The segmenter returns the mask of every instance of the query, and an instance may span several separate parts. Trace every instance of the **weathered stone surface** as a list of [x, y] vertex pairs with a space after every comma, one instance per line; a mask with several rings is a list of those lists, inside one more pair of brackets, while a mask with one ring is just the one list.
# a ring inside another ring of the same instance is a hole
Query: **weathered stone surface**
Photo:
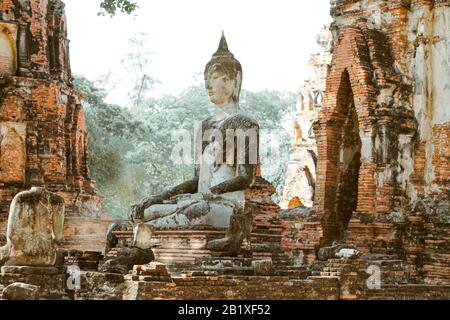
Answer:
[[23, 283], [13, 283], [5, 288], [3, 291], [2, 298], [6, 300], [39, 300], [39, 295], [40, 287], [32, 285]]
[[130, 280], [126, 281], [126, 286], [123, 296], [124, 300], [151, 300], [172, 299], [179, 300], [269, 300], [273, 299], [286, 300], [302, 300], [315, 299], [334, 300], [339, 299], [338, 278], [327, 278], [312, 280], [303, 280], [291, 281], [286, 277], [276, 277], [220, 276], [173, 276], [172, 281], [164, 283], [152, 281], [136, 281]]
[[[448, 1], [357, 1], [337, 0], [331, 2], [332, 61], [327, 70], [324, 99], [313, 129], [317, 144], [317, 175], [314, 204], [310, 214], [288, 215], [283, 218], [286, 228], [283, 240], [285, 251], [292, 255], [301, 253], [305, 256], [338, 240], [353, 244], [363, 253], [395, 254], [404, 258], [410, 269], [409, 281], [434, 284], [448, 284], [450, 279], [448, 239], [449, 221], [449, 142], [450, 118], [448, 104], [450, 75], [447, 58], [449, 52], [448, 19], [450, 8]], [[334, 254], [326, 255], [329, 259], [334, 259]], [[298, 174], [290, 180], [302, 177]]]
[[266, 259], [268, 260], [260, 260], [252, 261], [252, 266], [256, 275], [259, 276], [266, 276], [274, 274], [273, 263], [271, 259]]
[[154, 236], [155, 230], [153, 226], [142, 223], [141, 223], [134, 225], [133, 232], [134, 236], [133, 243], [133, 247], [140, 248], [138, 249], [145, 250], [151, 249], [156, 246], [155, 245], [159, 244], [159, 241], [155, 240]]
[[[23, 273], [7, 273], [2, 271], [0, 275], [0, 282], [5, 286], [15, 283], [23, 283], [39, 287], [39, 299], [59, 300], [64, 299], [69, 299], [66, 290], [67, 286], [66, 281], [66, 275], [63, 271], [59, 271], [57, 274], [53, 274], [53, 271], [49, 272], [43, 271], [43, 273], [37, 273], [37, 272], [38, 268], [34, 269], [36, 273], [32, 272], [28, 272], [30, 268]], [[18, 269], [13, 269], [12, 271]]]
[[96, 252], [86, 251], [85, 252], [77, 250], [71, 250], [64, 253], [64, 264], [67, 266], [78, 266], [81, 270], [88, 271], [97, 271], [100, 262], [103, 261], [104, 257], [100, 252]]
[[[303, 185], [307, 191], [285, 196], [289, 209], [282, 213], [270, 198], [274, 187], [255, 174], [252, 183], [234, 176], [236, 171], [217, 174], [220, 188], [214, 185], [204, 169], [198, 177], [157, 197], [150, 197], [142, 206], [134, 207], [132, 220], [145, 218], [145, 209], [161, 202], [168, 212], [155, 207], [147, 212], [147, 216], [165, 212], [180, 229], [143, 233], [134, 244], [149, 249], [151, 237], [157, 239], [160, 246], [154, 250], [158, 263], [132, 266], [130, 274], [84, 273], [82, 288], [73, 294], [78, 299], [323, 299], [450, 299], [449, 236], [449, 146], [448, 33], [449, 2], [425, 0], [401, 1], [383, 1], [333, 0], [331, 34], [318, 40], [326, 48], [332, 47], [332, 64], [313, 56], [313, 63], [318, 66], [317, 79], [304, 87], [295, 126], [297, 145], [302, 148], [304, 163], [297, 161], [288, 178]], [[67, 65], [61, 60], [58, 66], [47, 53], [54, 42], [45, 37], [38, 25], [53, 24], [52, 19], [45, 20], [49, 10], [30, 24], [33, 39], [40, 44], [31, 57], [19, 55], [17, 74], [0, 83], [3, 104], [0, 110], [0, 148], [7, 151], [0, 154], [0, 184], [0, 199], [15, 196], [20, 184], [42, 180], [70, 200], [74, 191], [82, 196], [69, 206], [69, 210], [95, 212], [96, 198], [85, 169], [85, 131], [76, 94], [65, 77]], [[207, 229], [196, 218], [210, 214], [214, 196], [208, 189], [211, 185], [218, 194], [235, 189], [254, 207], [250, 231], [230, 242], [234, 234], [242, 235], [243, 229], [225, 231], [210, 222]], [[20, 282], [38, 285], [50, 296], [53, 291], [63, 295], [65, 275], [31, 274], [12, 268], [0, 275], [0, 282], [5, 285]], [[0, 42], [6, 50], [0, 51], [0, 74], [6, 75], [15, 69], [11, 62], [15, 47], [8, 42], [14, 32], [5, 33], [5, 26], [11, 28], [17, 11], [10, 10], [16, 4], [9, 0], [1, 2]], [[115, 230], [107, 258], [116, 258], [122, 247], [133, 246], [133, 231]], [[240, 94], [240, 71], [232, 58], [234, 73], [226, 91], [234, 91], [233, 103]], [[223, 58], [231, 58], [224, 40], [209, 70]], [[195, 209], [176, 216], [179, 204], [194, 200]], [[111, 266], [124, 273], [130, 270], [131, 262], [126, 260]], [[86, 233], [95, 233], [102, 228], [98, 226], [83, 229], [79, 238], [88, 243]], [[214, 253], [206, 245], [218, 239], [224, 252]], [[74, 238], [83, 223], [76, 222], [65, 232]], [[222, 101], [224, 90], [209, 92], [213, 102]], [[35, 1], [29, 11], [46, 10], [45, 1]], [[313, 209], [298, 208], [310, 204], [315, 183], [315, 196]], [[36, 121], [22, 105], [28, 105], [32, 102]], [[40, 125], [56, 130], [50, 138]], [[41, 169], [38, 164], [43, 154], [48, 158]], [[225, 113], [235, 111], [235, 105], [225, 106]], [[24, 28], [19, 25], [17, 37], [21, 39]], [[128, 247], [123, 256], [134, 256]], [[336, 240], [347, 242], [329, 247]], [[56, 127], [54, 118], [65, 125]], [[46, 81], [52, 77], [55, 81], [52, 86]], [[66, 140], [51, 141], [64, 135]], [[272, 276], [254, 276], [273, 272]], [[49, 8], [60, 3], [53, 0]], [[220, 255], [233, 253], [233, 258]], [[308, 130], [313, 122], [314, 132]], [[58, 161], [67, 165], [57, 167]]]
[[54, 266], [57, 261], [57, 252], [56, 243], [63, 239], [64, 214], [64, 202], [63, 198], [42, 188], [33, 188], [29, 191], [19, 193], [14, 199], [11, 206], [8, 223], [7, 238], [7, 243], [5, 247], [1, 248], [0, 257], [0, 263], [9, 266]]
[[12, 75], [16, 72], [17, 68], [17, 48], [16, 44], [17, 40], [17, 27], [14, 23], [0, 22], [0, 76], [5, 76]]
[[335, 255], [338, 258], [352, 258], [356, 257], [359, 253], [356, 249], [352, 249], [344, 248], [337, 252]]
[[[166, 265], [160, 262], [154, 261], [146, 265], [134, 265], [132, 272], [124, 277], [125, 280], [130, 280], [137, 279], [140, 281], [147, 281], [168, 282], [172, 281], [170, 274], [168, 272]], [[195, 271], [192, 273], [196, 273]]]
[[220, 252], [224, 254], [232, 256], [237, 254], [241, 251], [241, 247], [244, 239], [250, 239], [252, 227], [252, 221], [254, 209], [247, 204], [245, 208], [233, 214], [230, 218], [230, 224], [225, 237], [221, 239], [212, 240], [207, 244], [206, 248], [214, 252]]
[[[255, 184], [245, 191], [246, 202], [253, 207], [252, 218], [252, 231], [247, 239], [245, 239], [239, 249], [238, 257], [244, 256], [255, 260], [272, 259], [274, 265], [283, 267], [291, 262], [291, 258], [286, 255], [282, 249], [282, 238], [283, 226], [279, 216], [279, 208], [273, 201], [271, 197], [275, 191], [275, 187], [261, 177], [257, 177]], [[159, 244], [153, 250], [156, 261], [166, 264], [170, 272], [178, 272], [188, 270], [202, 270], [202, 263], [218, 256], [227, 256], [222, 252], [212, 252], [206, 248], [211, 241], [224, 238], [227, 231], [195, 226], [189, 229], [169, 230], [155, 230], [153, 240]], [[117, 247], [110, 252], [114, 257], [116, 249], [126, 246], [133, 246], [133, 231], [113, 231], [114, 242]], [[227, 271], [232, 274], [233, 270], [253, 274], [254, 272], [251, 263], [245, 266], [248, 270], [243, 271], [239, 268]], [[292, 261], [298, 258], [293, 256]], [[282, 272], [292, 272], [284, 270]]]

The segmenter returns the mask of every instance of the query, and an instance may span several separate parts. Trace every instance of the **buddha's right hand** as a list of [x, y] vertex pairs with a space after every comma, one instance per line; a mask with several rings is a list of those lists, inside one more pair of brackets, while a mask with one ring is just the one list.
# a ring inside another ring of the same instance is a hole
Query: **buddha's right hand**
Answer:
[[146, 209], [155, 204], [159, 203], [160, 197], [156, 196], [150, 196], [141, 202], [141, 203], [131, 206], [128, 216], [129, 220], [134, 223], [135, 222], [141, 222], [144, 218], [144, 214]]
[[144, 213], [145, 209], [143, 205], [141, 204], [137, 204], [132, 206], [131, 207], [128, 214], [128, 217], [131, 222], [133, 222], [142, 221], [144, 217]]

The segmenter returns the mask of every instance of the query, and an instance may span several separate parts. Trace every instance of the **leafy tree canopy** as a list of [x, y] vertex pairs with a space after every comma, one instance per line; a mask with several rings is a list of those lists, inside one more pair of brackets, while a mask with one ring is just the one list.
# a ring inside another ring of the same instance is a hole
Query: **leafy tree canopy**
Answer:
[[138, 7], [137, 3], [135, 1], [131, 0], [103, 0], [103, 1], [100, 5], [101, 10], [100, 15], [109, 14], [110, 16], [114, 16], [117, 12], [118, 11], [128, 14], [130, 14], [135, 11]]

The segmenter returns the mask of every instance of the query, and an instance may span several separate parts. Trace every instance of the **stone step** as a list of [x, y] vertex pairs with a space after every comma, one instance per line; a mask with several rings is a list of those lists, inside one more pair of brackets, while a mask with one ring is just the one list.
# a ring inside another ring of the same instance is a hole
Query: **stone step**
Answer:
[[335, 267], [325, 266], [323, 269], [323, 271], [333, 271], [337, 270], [338, 271], [342, 271], [344, 268], [344, 266], [339, 267]]
[[306, 271], [307, 269], [306, 267], [302, 266], [293, 266], [289, 265], [291, 266], [287, 266], [282, 269], [289, 270], [302, 270]]
[[217, 274], [226, 275], [238, 275], [249, 276], [254, 275], [254, 269], [251, 267], [226, 267], [224, 268], [203, 268], [203, 270], [208, 271], [216, 271], [219, 273]]
[[335, 272], [344, 270], [343, 269], [343, 267], [324, 267], [322, 271]]
[[320, 272], [320, 276], [327, 277], [337, 277], [341, 276], [341, 273], [339, 272]]
[[348, 263], [347, 262], [343, 262], [337, 263], [339, 262], [329, 262], [328, 260], [327, 265], [327, 266], [340, 267], [344, 266]]
[[328, 262], [335, 263], [340, 263], [338, 264], [346, 263], [349, 261], [346, 259], [328, 259]]
[[286, 276], [290, 278], [295, 278], [306, 279], [309, 275], [310, 277], [311, 273], [307, 271], [301, 271], [283, 270], [276, 270], [274, 273], [275, 276]]
[[375, 264], [379, 264], [383, 266], [387, 265], [398, 264], [405, 263], [405, 260], [399, 260], [395, 259], [397, 260], [371, 260], [370, 263]]
[[292, 260], [292, 259], [276, 260], [272, 259], [273, 264], [276, 265], [280, 265], [293, 266], [294, 264]]

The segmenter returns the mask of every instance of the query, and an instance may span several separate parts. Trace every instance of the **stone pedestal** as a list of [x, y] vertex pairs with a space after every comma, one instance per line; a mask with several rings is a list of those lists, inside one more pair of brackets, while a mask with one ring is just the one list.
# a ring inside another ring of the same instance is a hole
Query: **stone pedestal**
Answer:
[[164, 231], [158, 232], [155, 236], [159, 242], [159, 246], [153, 250], [156, 260], [172, 267], [187, 265], [195, 265], [201, 260], [212, 256], [212, 252], [206, 249], [206, 246], [209, 241], [225, 237], [225, 231], [207, 230], [202, 230], [194, 231], [185, 230], [181, 231]]
[[[153, 241], [157, 246], [152, 250], [155, 256], [155, 261], [161, 262], [168, 266], [170, 271], [182, 270], [186, 268], [201, 267], [201, 260], [210, 258], [213, 254], [211, 251], [206, 249], [207, 243], [212, 240], [223, 238], [225, 234], [225, 230], [212, 230], [183, 230], [161, 231], [156, 231], [153, 237]], [[120, 239], [120, 244], [124, 246], [130, 246], [133, 238], [133, 231], [118, 231], [113, 234]]]

